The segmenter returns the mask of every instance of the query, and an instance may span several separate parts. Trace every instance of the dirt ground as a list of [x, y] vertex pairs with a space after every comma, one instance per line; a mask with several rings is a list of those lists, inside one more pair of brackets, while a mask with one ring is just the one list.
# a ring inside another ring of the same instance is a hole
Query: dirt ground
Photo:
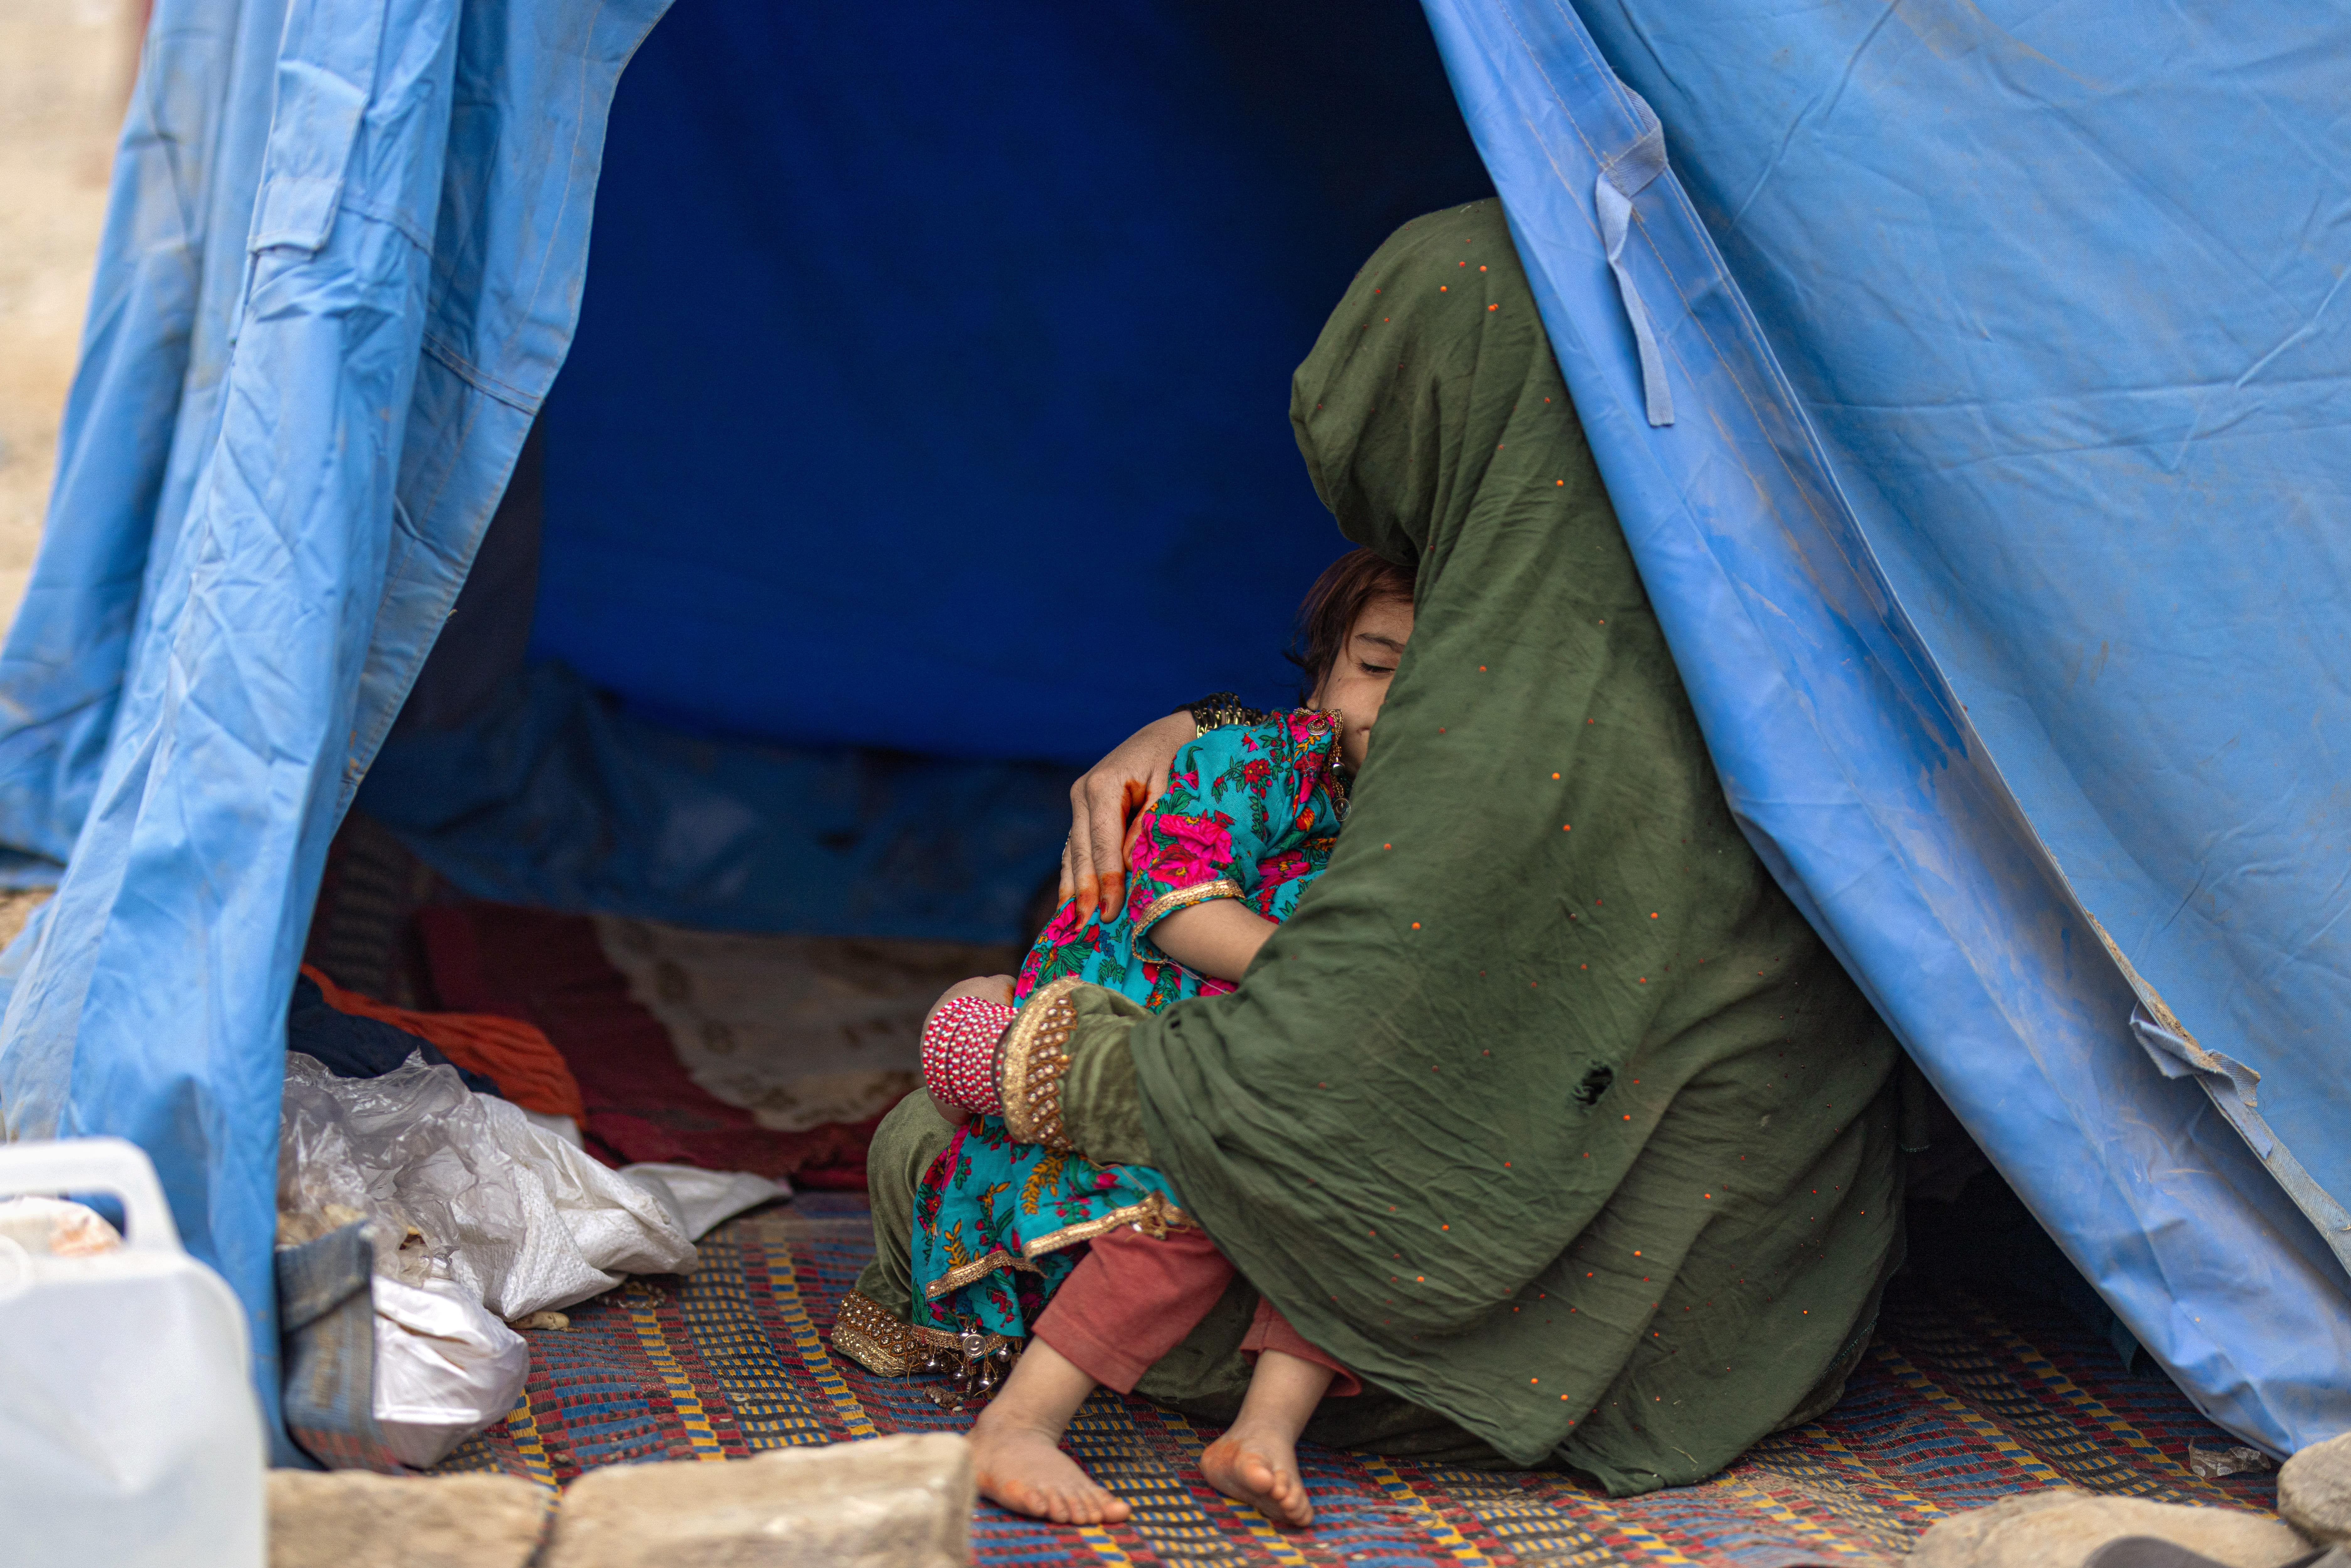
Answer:
[[0, 627], [13, 619], [33, 561], [52, 475], [59, 420], [73, 366], [103, 215], [109, 165], [136, 50], [130, 9], [121, 0], [0, 0]]

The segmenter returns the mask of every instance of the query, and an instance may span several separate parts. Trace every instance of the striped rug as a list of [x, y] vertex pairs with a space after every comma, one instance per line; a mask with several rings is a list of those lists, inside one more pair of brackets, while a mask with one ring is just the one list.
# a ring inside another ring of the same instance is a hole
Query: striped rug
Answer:
[[[1263, 1564], [1403, 1568], [1699, 1564], [1729, 1568], [1893, 1563], [1936, 1518], [2021, 1490], [2062, 1485], [2172, 1502], [2268, 1510], [2273, 1475], [2199, 1479], [2187, 1466], [2188, 1447], [2229, 1445], [2158, 1372], [2126, 1373], [2113, 1349], [2064, 1316], [1939, 1291], [1905, 1293], [1897, 1281], [1877, 1343], [1841, 1404], [1821, 1421], [1772, 1438], [1706, 1484], [1614, 1501], [1562, 1475], [1468, 1472], [1318, 1449], [1303, 1455], [1319, 1522], [1310, 1532], [1285, 1533], [1207, 1488], [1196, 1463], [1214, 1429], [1133, 1400], [1097, 1394], [1074, 1425], [1070, 1446], [1092, 1472], [1134, 1507], [1133, 1521], [1113, 1529], [1057, 1528], [982, 1506], [975, 1560], [983, 1565]], [[734, 1222], [705, 1239], [695, 1276], [637, 1281], [573, 1312], [570, 1330], [532, 1333], [533, 1368], [525, 1396], [508, 1420], [454, 1455], [444, 1469], [502, 1469], [557, 1487], [590, 1467], [664, 1458], [724, 1460], [774, 1447], [961, 1427], [925, 1397], [918, 1381], [879, 1379], [829, 1352], [823, 1337], [836, 1302], [871, 1251], [862, 1197], [810, 1194]]]

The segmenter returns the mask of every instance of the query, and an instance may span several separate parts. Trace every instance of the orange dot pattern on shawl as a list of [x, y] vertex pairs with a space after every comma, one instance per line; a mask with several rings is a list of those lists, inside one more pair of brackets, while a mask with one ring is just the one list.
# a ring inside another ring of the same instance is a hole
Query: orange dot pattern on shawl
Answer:
[[300, 972], [318, 985], [327, 1003], [339, 1012], [384, 1022], [431, 1043], [458, 1067], [483, 1074], [497, 1082], [503, 1096], [522, 1109], [546, 1114], [569, 1116], [584, 1126], [586, 1114], [582, 1092], [564, 1059], [539, 1028], [520, 1020], [487, 1014], [444, 1013], [402, 1009], [340, 987], [316, 967], [305, 964]]

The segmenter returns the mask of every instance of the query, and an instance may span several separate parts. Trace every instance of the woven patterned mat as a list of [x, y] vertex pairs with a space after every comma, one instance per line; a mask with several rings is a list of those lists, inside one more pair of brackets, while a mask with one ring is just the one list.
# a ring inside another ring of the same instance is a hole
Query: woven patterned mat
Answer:
[[[1070, 1447], [1093, 1474], [1135, 1507], [1132, 1522], [1111, 1530], [1052, 1527], [983, 1505], [976, 1527], [977, 1563], [1044, 1568], [1063, 1564], [1363, 1565], [1367, 1568], [1656, 1564], [1763, 1568], [1892, 1563], [1938, 1517], [2017, 1491], [2061, 1484], [2163, 1501], [2269, 1509], [2273, 1475], [2199, 1479], [2186, 1467], [2188, 1443], [2228, 1445], [2160, 1373], [2126, 1374], [2113, 1350], [2067, 1318], [1938, 1291], [1906, 1293], [1896, 1281], [1877, 1343], [1841, 1404], [1821, 1421], [1770, 1439], [1722, 1475], [1701, 1485], [1615, 1501], [1564, 1476], [1450, 1470], [1313, 1448], [1301, 1455], [1319, 1519], [1312, 1531], [1285, 1534], [1205, 1486], [1196, 1458], [1215, 1431], [1138, 1401], [1098, 1394], [1081, 1413]], [[570, 1330], [532, 1333], [533, 1368], [525, 1396], [509, 1421], [465, 1445], [444, 1469], [500, 1469], [555, 1486], [596, 1465], [667, 1458], [732, 1459], [763, 1448], [963, 1426], [931, 1405], [919, 1381], [880, 1379], [830, 1352], [821, 1335], [872, 1245], [862, 1197], [808, 1193], [795, 1203], [737, 1219], [704, 1240], [702, 1268], [692, 1278], [638, 1281], [573, 1311]]]

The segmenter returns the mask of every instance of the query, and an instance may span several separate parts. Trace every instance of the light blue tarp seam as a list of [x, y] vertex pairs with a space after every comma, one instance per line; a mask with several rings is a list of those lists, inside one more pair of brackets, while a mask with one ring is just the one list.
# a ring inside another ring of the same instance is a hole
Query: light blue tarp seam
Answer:
[[1604, 251], [1635, 337], [1641, 367], [1646, 417], [1653, 427], [1670, 426], [1674, 422], [1671, 395], [1651, 319], [1623, 255], [1635, 199], [1667, 167], [1662, 127], [1646, 103], [1625, 89], [1644, 129], [1629, 148], [1602, 159], [1600, 175], [1594, 184], [1594, 204]]

